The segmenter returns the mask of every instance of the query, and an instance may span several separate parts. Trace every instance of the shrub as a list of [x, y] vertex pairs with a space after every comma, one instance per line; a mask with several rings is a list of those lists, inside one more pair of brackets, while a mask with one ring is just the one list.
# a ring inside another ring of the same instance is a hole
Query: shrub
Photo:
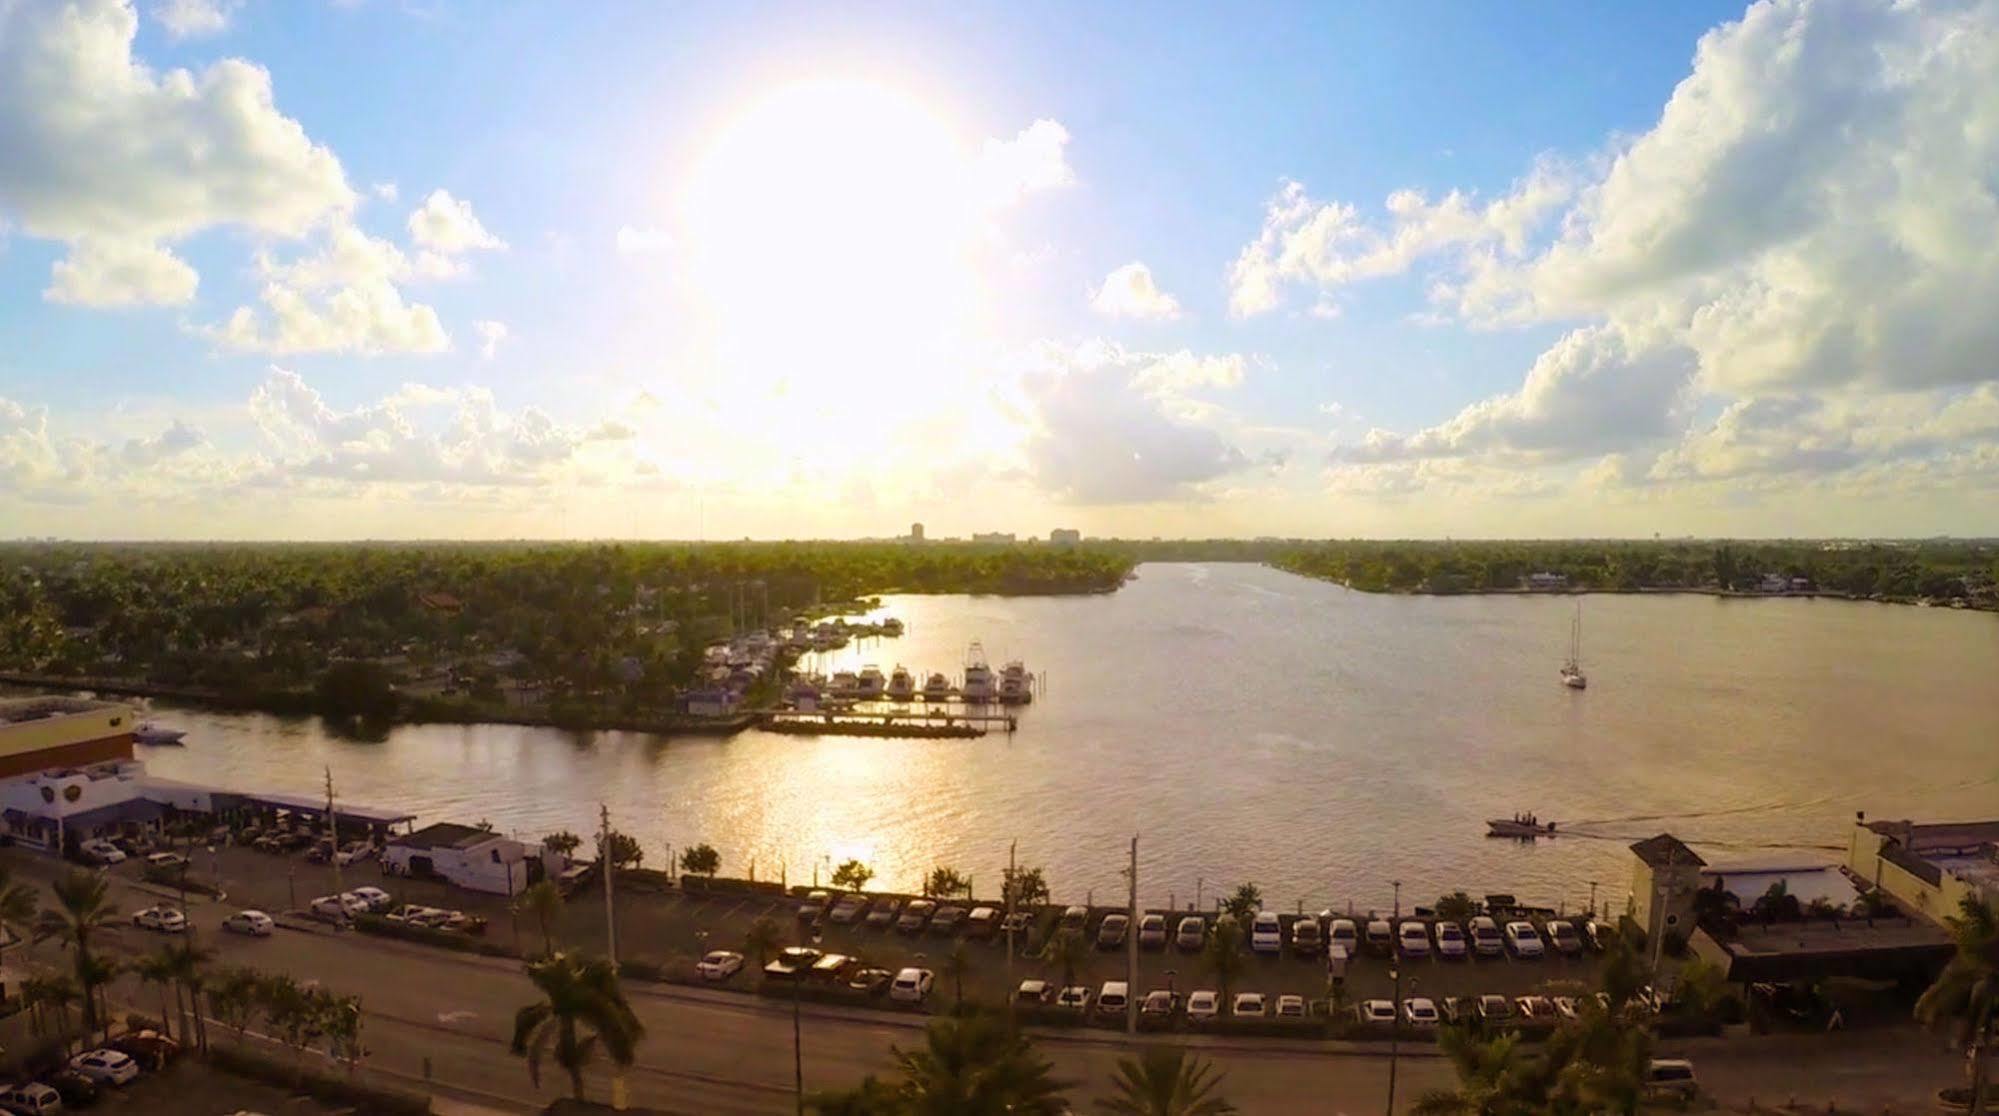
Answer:
[[358, 914], [353, 920], [354, 928], [364, 933], [494, 957], [512, 957], [518, 955], [511, 949], [494, 942], [480, 940], [462, 932], [431, 927], [413, 926], [402, 922], [392, 921], [376, 914]]
[[296, 1088], [319, 1100], [382, 1116], [429, 1116], [431, 1106], [429, 1097], [363, 1083], [357, 1080], [307, 1069], [302, 1073], [293, 1066], [235, 1046], [215, 1045], [210, 1050], [210, 1063], [227, 1072], [287, 1089]]

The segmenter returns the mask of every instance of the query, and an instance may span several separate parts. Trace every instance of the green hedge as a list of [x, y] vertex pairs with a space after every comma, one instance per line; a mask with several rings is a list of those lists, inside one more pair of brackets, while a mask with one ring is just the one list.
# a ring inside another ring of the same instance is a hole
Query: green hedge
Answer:
[[430, 927], [414, 926], [402, 922], [392, 921], [376, 914], [358, 914], [353, 919], [354, 928], [364, 933], [493, 957], [518, 957], [513, 950], [494, 942], [477, 939], [462, 932]]
[[239, 1048], [219, 1045], [211, 1048], [209, 1058], [211, 1063], [224, 1071], [287, 1089], [296, 1088], [319, 1100], [335, 1105], [351, 1106], [359, 1111], [384, 1116], [430, 1116], [431, 1100], [426, 1096], [365, 1084], [357, 1080], [308, 1069], [302, 1073], [293, 1065]]
[[[174, 868], [159, 868], [148, 866], [142, 870], [142, 878], [147, 882], [171, 888], [180, 889], [183, 885], [181, 870]], [[202, 880], [193, 875], [191, 870], [185, 880], [184, 889], [190, 893], [214, 897], [220, 895], [221, 891], [216, 885]]]

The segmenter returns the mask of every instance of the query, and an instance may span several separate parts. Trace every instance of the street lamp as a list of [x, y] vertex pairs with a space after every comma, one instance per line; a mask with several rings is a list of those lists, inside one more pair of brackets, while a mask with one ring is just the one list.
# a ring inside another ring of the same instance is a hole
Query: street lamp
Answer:
[[1388, 1079], [1386, 1112], [1392, 1116], [1395, 1108], [1395, 1096], [1399, 1055], [1399, 1037], [1402, 1024], [1402, 986], [1400, 965], [1391, 967], [1390, 975], [1394, 983], [1393, 1001], [1391, 1005], [1391, 1045], [1390, 1070]]
[[1394, 891], [1394, 917], [1399, 919], [1400, 915], [1399, 895], [1402, 883], [1399, 879], [1393, 881]]

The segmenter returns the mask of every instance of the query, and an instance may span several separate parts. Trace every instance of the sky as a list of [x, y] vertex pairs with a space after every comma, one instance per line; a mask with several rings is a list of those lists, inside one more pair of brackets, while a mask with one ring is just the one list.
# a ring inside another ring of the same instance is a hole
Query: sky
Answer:
[[1076, 529], [1122, 536], [1999, 535], [1999, 0], [1229, 5], [495, 3], [471, 0], [0, 0], [0, 538], [804, 538]]

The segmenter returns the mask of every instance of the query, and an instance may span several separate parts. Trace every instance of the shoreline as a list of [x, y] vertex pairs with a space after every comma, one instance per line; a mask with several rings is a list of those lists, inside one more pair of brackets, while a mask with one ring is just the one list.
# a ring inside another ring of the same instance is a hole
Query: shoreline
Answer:
[[1371, 588], [1353, 585], [1351, 581], [1292, 569], [1272, 563], [1262, 563], [1272, 569], [1295, 576], [1341, 586], [1352, 591], [1374, 595], [1443, 597], [1466, 596], [1576, 597], [1593, 595], [1666, 596], [1684, 595], [1753, 600], [1820, 599], [1968, 612], [1999, 612], [1999, 599], [1989, 604], [1961, 598], [1962, 603], [1941, 602], [1926, 598], [1879, 595], [1864, 596], [1828, 589], [1772, 591], [1722, 589], [1717, 586], [1642, 586], [1636, 587], [1576, 586], [1548, 589], [1523, 587], [1433, 588], [1423, 586]]

